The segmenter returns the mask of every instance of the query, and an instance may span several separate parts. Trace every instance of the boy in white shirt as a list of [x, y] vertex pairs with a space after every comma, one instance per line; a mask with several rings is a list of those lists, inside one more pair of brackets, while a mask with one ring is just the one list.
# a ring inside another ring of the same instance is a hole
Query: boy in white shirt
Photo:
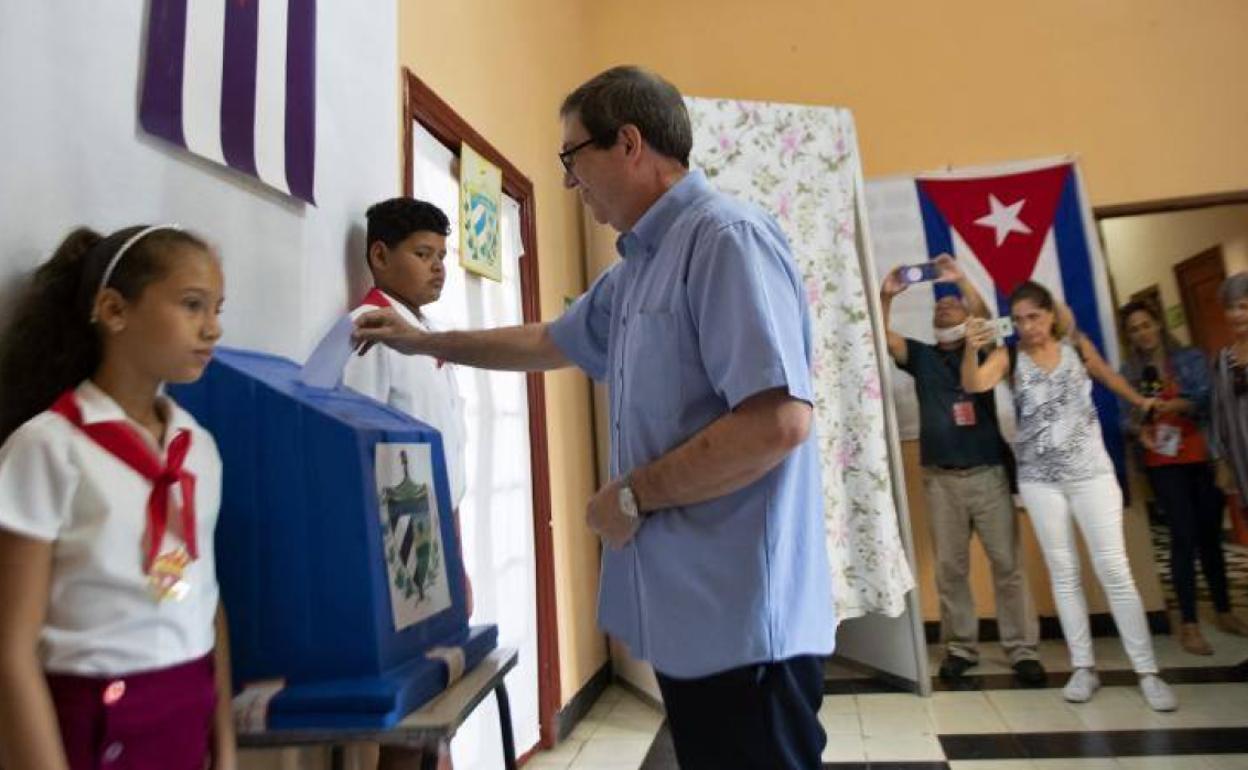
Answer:
[[[352, 318], [382, 307], [391, 307], [410, 324], [430, 330], [430, 325], [421, 308], [439, 299], [445, 280], [446, 239], [450, 231], [448, 218], [436, 205], [403, 196], [377, 203], [367, 211], [367, 260], [375, 286], [352, 312]], [[404, 355], [378, 344], [359, 356], [352, 356], [344, 372], [344, 385], [396, 408], [437, 429], [442, 436], [457, 532], [459, 528], [458, 510], [465, 493], [465, 426], [463, 406], [451, 364], [428, 357]], [[394, 747], [381, 747], [379, 767], [383, 770], [420, 767], [420, 752]], [[471, 616], [473, 603], [471, 583], [464, 574], [467, 610]], [[440, 768], [450, 768], [449, 756], [444, 745], [440, 754]]]

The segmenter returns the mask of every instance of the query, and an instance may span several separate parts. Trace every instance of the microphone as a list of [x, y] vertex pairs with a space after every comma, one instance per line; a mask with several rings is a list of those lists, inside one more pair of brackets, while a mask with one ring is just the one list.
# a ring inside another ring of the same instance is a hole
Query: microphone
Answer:
[[1141, 394], [1147, 397], [1155, 397], [1159, 395], [1161, 391], [1161, 380], [1159, 371], [1155, 365], [1149, 364], [1143, 368], [1141, 379]]

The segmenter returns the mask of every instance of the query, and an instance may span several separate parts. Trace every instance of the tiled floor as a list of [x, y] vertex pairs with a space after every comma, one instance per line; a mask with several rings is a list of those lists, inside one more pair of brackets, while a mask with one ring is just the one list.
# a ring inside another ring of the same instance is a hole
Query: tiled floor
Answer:
[[664, 720], [663, 713], [639, 699], [630, 692], [612, 685], [603, 695], [565, 741], [553, 750], [535, 756], [524, 767], [529, 770], [638, 770], [647, 755]]
[[[960, 770], [994, 770], [998, 768], [1089, 768], [1195, 770], [1248, 767], [1248, 683], [1241, 681], [1175, 685], [1182, 705], [1176, 713], [1160, 714], [1149, 710], [1123, 670], [1126, 666], [1118, 639], [1096, 639], [1098, 664], [1104, 672], [1119, 670], [1123, 685], [1104, 687], [1090, 704], [1065, 704], [1058, 689], [995, 689], [936, 693], [928, 699], [902, 693], [826, 695], [820, 715], [829, 738], [823, 761], [831, 768], [954, 768]], [[661, 713], [622, 688], [611, 687], [566, 742], [553, 751], [537, 755], [525, 766], [537, 770], [674, 770]], [[1248, 660], [1248, 639], [1229, 636], [1210, 628], [1206, 631], [1218, 654], [1212, 658], [1196, 658], [1182, 652], [1169, 636], [1155, 638], [1160, 663], [1178, 679], [1199, 665], [1231, 670]], [[1042, 659], [1053, 672], [1068, 671], [1064, 644], [1055, 641], [1042, 644]], [[978, 674], [1010, 673], [1003, 657], [994, 645], [985, 645]], [[935, 662], [941, 650], [931, 650]]]

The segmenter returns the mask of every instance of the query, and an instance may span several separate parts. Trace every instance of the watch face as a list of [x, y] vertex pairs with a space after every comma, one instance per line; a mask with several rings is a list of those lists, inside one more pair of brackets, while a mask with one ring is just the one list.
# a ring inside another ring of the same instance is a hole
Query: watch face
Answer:
[[625, 515], [633, 518], [637, 518], [639, 514], [635, 496], [629, 486], [622, 486], [619, 492], [619, 502], [621, 510]]

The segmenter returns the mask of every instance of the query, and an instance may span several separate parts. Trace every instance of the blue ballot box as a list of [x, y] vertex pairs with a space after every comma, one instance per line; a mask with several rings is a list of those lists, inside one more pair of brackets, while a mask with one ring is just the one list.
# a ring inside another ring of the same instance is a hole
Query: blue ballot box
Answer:
[[495, 626], [468, 629], [461, 562], [440, 433], [407, 415], [345, 388], [311, 388], [299, 382], [299, 366], [283, 358], [221, 347], [197, 383], [170, 387], [170, 394], [217, 438], [225, 469], [222, 508], [215, 541], [218, 575], [229, 623], [235, 690], [261, 680], [282, 680], [266, 703], [266, 728], [387, 727], [443, 690], [454, 676], [483, 659], [497, 645]]

